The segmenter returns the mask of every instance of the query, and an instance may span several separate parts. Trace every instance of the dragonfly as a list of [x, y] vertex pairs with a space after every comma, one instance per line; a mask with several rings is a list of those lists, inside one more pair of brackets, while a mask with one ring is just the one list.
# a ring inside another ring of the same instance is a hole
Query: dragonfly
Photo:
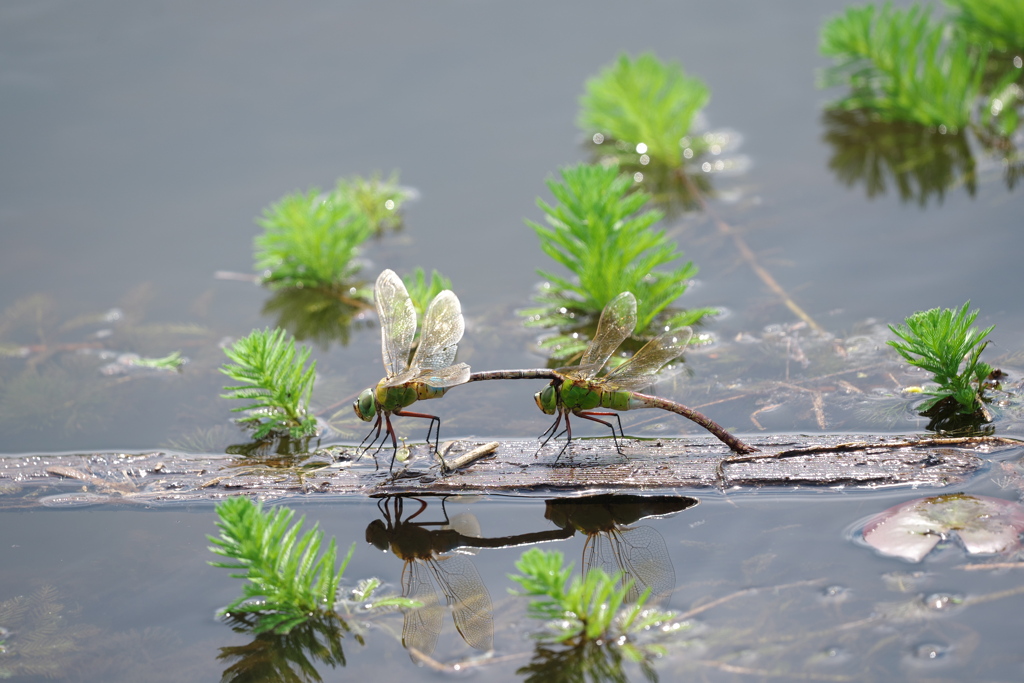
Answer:
[[375, 282], [375, 303], [381, 327], [383, 364], [387, 375], [375, 385], [361, 392], [353, 405], [356, 415], [364, 421], [377, 420], [360, 447], [369, 439], [368, 451], [381, 438], [378, 453], [390, 437], [394, 450], [388, 472], [392, 471], [398, 449], [397, 438], [391, 420], [391, 416], [416, 417], [430, 420], [426, 440], [429, 448], [431, 433], [435, 431], [434, 452], [439, 448], [440, 417], [433, 415], [404, 410], [416, 401], [442, 397], [449, 388], [469, 381], [471, 372], [469, 365], [464, 363], [453, 364], [458, 344], [464, 334], [464, 321], [459, 300], [451, 290], [443, 290], [432, 300], [425, 314], [422, 333], [415, 352], [409, 361], [417, 326], [415, 309], [403, 282], [393, 270], [385, 269]]
[[[619, 435], [624, 436], [618, 413], [594, 409], [602, 408], [620, 411], [647, 408], [658, 408], [679, 414], [702, 426], [737, 453], [749, 453], [758, 450], [746, 444], [704, 415], [677, 402], [638, 392], [653, 383], [655, 374], [665, 365], [682, 354], [693, 332], [688, 326], [669, 329], [650, 341], [628, 360], [603, 375], [599, 375], [613, 353], [634, 330], [637, 318], [635, 296], [627, 290], [606, 305], [600, 317], [594, 337], [584, 352], [579, 365], [557, 370], [550, 384], [535, 395], [535, 402], [543, 413], [556, 416], [556, 420], [542, 436], [548, 435], [542, 445], [565, 432], [567, 438], [559, 457], [572, 440], [570, 414], [602, 424], [611, 429], [617, 450], [621, 451], [614, 425], [602, 418], [614, 417], [618, 423]], [[564, 418], [565, 428], [561, 433], [557, 431]]]

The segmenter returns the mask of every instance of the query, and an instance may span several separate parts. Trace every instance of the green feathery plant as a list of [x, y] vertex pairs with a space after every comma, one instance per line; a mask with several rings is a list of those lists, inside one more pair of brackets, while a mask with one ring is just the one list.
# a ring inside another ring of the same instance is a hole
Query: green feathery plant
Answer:
[[597, 316], [607, 303], [624, 291], [633, 292], [638, 302], [638, 335], [650, 335], [652, 323], [660, 316], [659, 323], [670, 326], [695, 324], [715, 310], [702, 308], [662, 315], [670, 305], [686, 291], [689, 281], [698, 271], [691, 261], [672, 271], [659, 271], [658, 267], [679, 259], [682, 255], [662, 231], [651, 227], [664, 216], [659, 210], [643, 210], [649, 196], [641, 191], [629, 193], [633, 179], [620, 173], [617, 166], [579, 164], [561, 170], [562, 182], [552, 179], [547, 184], [558, 203], [550, 205], [539, 198], [537, 204], [546, 215], [546, 226], [529, 220], [525, 221], [538, 235], [544, 252], [576, 275], [576, 282], [542, 270], [537, 272], [549, 281], [536, 299], [543, 306], [523, 311], [531, 325], [565, 328], [579, 324], [577, 316]]
[[563, 553], [556, 551], [544, 551], [534, 547], [522, 554], [515, 566], [521, 574], [508, 577], [520, 585], [521, 591], [511, 590], [512, 594], [534, 598], [528, 606], [528, 616], [546, 621], [546, 630], [538, 638], [561, 643], [594, 641], [617, 642], [625, 649], [630, 645], [629, 638], [652, 628], [666, 626], [672, 631], [675, 627], [671, 624], [674, 614], [644, 607], [651, 591], [645, 590], [634, 604], [628, 606], [626, 598], [632, 585], [632, 580], [623, 580], [622, 572], [610, 576], [599, 568], [590, 569], [584, 576], [572, 576], [573, 564], [565, 566]]
[[432, 271], [429, 281], [427, 280], [425, 272], [422, 267], [416, 267], [412, 273], [402, 278], [420, 320], [422, 323], [422, 317], [430, 303], [442, 290], [451, 289], [452, 285], [451, 281], [436, 270]]
[[183, 358], [180, 352], [175, 351], [166, 356], [157, 358], [140, 357], [131, 359], [131, 365], [161, 370], [179, 370], [181, 366], [185, 364], [187, 360]]
[[957, 35], [947, 40], [945, 24], [931, 20], [929, 9], [914, 5], [905, 10], [895, 9], [888, 2], [879, 9], [872, 5], [847, 8], [845, 13], [828, 21], [822, 29], [820, 47], [822, 53], [838, 62], [823, 72], [821, 82], [823, 87], [849, 85], [850, 94], [835, 104], [837, 108], [849, 110], [870, 110], [881, 120], [914, 122], [954, 133], [967, 127], [980, 95], [986, 56]]
[[709, 90], [700, 79], [686, 75], [682, 67], [674, 61], [666, 64], [649, 52], [632, 59], [626, 54], [620, 55], [616, 62], [586, 83], [586, 92], [582, 97], [578, 125], [587, 135], [595, 135], [594, 140], [613, 142], [620, 146], [624, 156], [645, 154], [657, 163], [673, 168], [681, 167], [684, 163], [683, 150], [689, 148], [691, 156], [703, 151], [699, 137], [692, 141], [687, 138], [695, 115], [709, 100]]
[[261, 504], [240, 496], [227, 499], [217, 505], [219, 537], [208, 536], [211, 551], [227, 560], [209, 562], [214, 566], [237, 570], [231, 577], [247, 579], [242, 596], [227, 606], [221, 613], [254, 613], [262, 616], [254, 632], [271, 631], [282, 634], [308, 619], [334, 610], [339, 582], [355, 548], [353, 544], [336, 574], [335, 569], [337, 558], [336, 543], [332, 538], [326, 550], [319, 558], [322, 535], [317, 526], [300, 537], [304, 516], [294, 526], [290, 526], [294, 511], [286, 508], [278, 508], [264, 512]]
[[[241, 619], [257, 634], [267, 632], [285, 634], [298, 625], [327, 618], [352, 618], [352, 606], [365, 607], [364, 603], [372, 602], [373, 609], [412, 608], [421, 606], [420, 602], [396, 596], [375, 596], [380, 580], [370, 579], [360, 581], [349, 597], [339, 600], [337, 594], [340, 581], [355, 549], [354, 542], [336, 573], [337, 552], [335, 539], [331, 539], [324, 553], [319, 553], [323, 536], [317, 525], [303, 534], [304, 515], [292, 526], [293, 510], [280, 508], [264, 511], [262, 505], [242, 496], [225, 499], [217, 505], [219, 537], [208, 536], [211, 551], [227, 559], [223, 561], [211, 561], [210, 565], [237, 570], [231, 577], [247, 579], [242, 596], [227, 606], [221, 613]], [[339, 606], [345, 609], [343, 615], [336, 612]]]
[[265, 232], [255, 238], [255, 269], [264, 272], [263, 282], [274, 288], [309, 287], [331, 290], [349, 288], [348, 282], [359, 269], [354, 260], [359, 246], [374, 233], [374, 228], [367, 216], [359, 210], [347, 195], [339, 191], [323, 194], [316, 187], [304, 194], [299, 192], [288, 195], [265, 210], [258, 222]]
[[1024, 2], [1020, 0], [944, 0], [954, 11], [952, 22], [955, 28], [971, 43], [988, 47], [1003, 52], [1015, 51], [1018, 56], [1024, 51]]
[[410, 191], [403, 189], [399, 184], [397, 171], [385, 180], [381, 180], [380, 173], [376, 172], [368, 179], [358, 176], [339, 179], [335, 193], [346, 200], [366, 217], [373, 231], [377, 234], [400, 228], [402, 224], [401, 207], [410, 197]]
[[308, 406], [313, 386], [316, 362], [312, 362], [308, 369], [303, 368], [311, 352], [305, 346], [296, 351], [294, 339], [286, 338], [283, 329], [268, 330], [255, 330], [249, 335], [237, 341], [223, 351], [234, 364], [224, 364], [219, 371], [242, 385], [224, 387], [224, 398], [250, 400], [250, 404], [233, 409], [233, 412], [252, 411], [254, 413], [241, 419], [240, 423], [255, 427], [255, 439], [261, 439], [271, 434], [288, 434], [294, 438], [314, 435], [316, 428], [315, 418], [308, 414]]
[[937, 308], [913, 314], [905, 320], [906, 325], [889, 325], [890, 330], [904, 341], [893, 340], [888, 342], [909, 363], [932, 373], [937, 389], [923, 391], [932, 397], [918, 407], [922, 414], [936, 407], [941, 401], [948, 405], [954, 400], [960, 414], [981, 413], [983, 405], [983, 382], [992, 372], [992, 367], [978, 360], [988, 342], [983, 339], [994, 329], [994, 325], [980, 331], [972, 327], [979, 311], [968, 312], [969, 301], [958, 310]]

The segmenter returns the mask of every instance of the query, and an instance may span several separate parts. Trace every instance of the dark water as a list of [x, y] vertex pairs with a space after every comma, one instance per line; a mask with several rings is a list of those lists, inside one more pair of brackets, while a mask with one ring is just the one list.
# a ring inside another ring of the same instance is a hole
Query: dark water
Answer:
[[[1019, 367], [1024, 318], [1019, 262], [1024, 224], [1020, 189], [1007, 190], [999, 165], [978, 154], [974, 192], [962, 180], [938, 195], [902, 197], [892, 186], [870, 198], [863, 181], [847, 186], [829, 166], [841, 151], [830, 141], [822, 106], [837, 94], [816, 90], [817, 30], [844, 3], [789, 3], [784, 7], [746, 3], [306, 3], [299, 9], [271, 3], [7, 2], [0, 10], [0, 311], [0, 344], [30, 347], [27, 357], [0, 357], [0, 451], [8, 454], [123, 449], [216, 452], [243, 440], [220, 393], [221, 340], [276, 323], [267, 291], [247, 283], [213, 278], [216, 271], [252, 272], [253, 217], [290, 190], [332, 186], [338, 177], [396, 169], [421, 198], [407, 208], [405, 230], [367, 244], [363, 277], [370, 282], [381, 269], [436, 268], [452, 279], [468, 320], [460, 357], [479, 370], [544, 364], [515, 311], [528, 305], [547, 260], [523, 219], [541, 220], [534, 202], [559, 167], [589, 158], [574, 122], [583, 83], [621, 52], [653, 51], [706, 81], [713, 95], [705, 113], [709, 127], [738, 132], [746, 173], [714, 177], [714, 210], [740, 233], [786, 291], [857, 358], [887, 363], [885, 326], [919, 309], [973, 302], [981, 325], [997, 324], [986, 358]], [[1020, 587], [1016, 573], [966, 572], [956, 545], [918, 566], [877, 556], [849, 539], [848, 527], [867, 515], [926, 492], [706, 493], [697, 507], [649, 524], [665, 539], [678, 586], [669, 603], [677, 611], [742, 590], [808, 581], [808, 585], [750, 593], [699, 616], [698, 643], [657, 665], [666, 681], [691, 670], [711, 680], [754, 679], [768, 671], [868, 679], [961, 679], [981, 663], [992, 680], [1019, 679], [1024, 662], [1010, 637], [1021, 597], [1011, 596], [931, 617], [854, 627], [826, 642], [814, 634], [880, 612], [878, 605], [936, 593], [982, 596]], [[65, 680], [216, 680], [225, 667], [217, 649], [247, 641], [212, 616], [239, 591], [223, 570], [207, 567], [204, 535], [213, 531], [212, 508], [155, 510], [92, 509], [6, 513], [0, 540], [0, 601], [52, 585], [68, 626], [95, 626], [84, 655], [61, 671]], [[719, 344], [688, 355], [688, 373], [662, 383], [659, 394], [710, 407], [724, 384], [754, 387], [748, 396], [704, 410], [737, 432], [915, 432], [927, 422], [906, 411], [882, 420], [877, 408], [829, 402], [824, 426], [806, 398], [770, 384], [846, 370], [828, 342], [815, 341], [744, 263], [706, 215], [670, 219], [665, 226], [702, 273], [681, 304], [726, 310], [706, 328]], [[363, 319], [347, 340], [315, 348], [319, 376], [313, 404], [332, 425], [331, 440], [359, 440], [363, 426], [349, 417], [348, 402], [380, 377], [378, 330]], [[535, 386], [477, 386], [455, 389], [438, 408], [447, 436], [532, 436], [545, 427], [529, 397]], [[504, 597], [519, 549], [482, 550], [473, 559], [495, 605], [518, 617], [496, 621], [495, 649], [514, 658], [482, 671], [509, 681], [531, 658], [519, 605]], [[364, 528], [379, 514], [372, 500], [300, 507], [343, 545], [359, 541], [349, 577], [378, 576], [398, 586], [402, 563], [363, 543]], [[402, 631], [398, 615], [367, 636], [365, 647], [346, 640], [347, 668], [321, 671], [326, 681], [360, 675], [423, 676], [387, 631]], [[542, 502], [504, 499], [449, 503], [450, 512], [471, 510], [488, 536], [546, 529]], [[132, 375], [99, 383], [99, 347], [159, 356], [180, 349], [191, 361], [180, 376]], [[629, 415], [627, 432], [693, 434], [671, 418]], [[979, 492], [1013, 500], [1018, 495], [993, 468], [971, 485]], [[436, 657], [453, 661], [469, 654], [448, 617]], [[896, 385], [876, 369], [859, 389], [892, 396]], [[902, 594], [885, 574], [924, 571]], [[998, 434], [1022, 436], [1020, 418], [998, 421]], [[583, 539], [559, 544], [579, 563]], [[732, 343], [738, 332], [757, 336], [761, 346]], [[762, 633], [791, 635], [785, 646], [762, 640]], [[420, 439], [419, 425], [401, 425], [404, 435]]]

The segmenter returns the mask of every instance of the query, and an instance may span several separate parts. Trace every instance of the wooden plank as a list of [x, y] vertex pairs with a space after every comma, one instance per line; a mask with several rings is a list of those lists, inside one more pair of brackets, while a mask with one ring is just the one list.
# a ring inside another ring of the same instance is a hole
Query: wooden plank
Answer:
[[390, 453], [380, 455], [380, 470], [369, 457], [356, 461], [352, 447], [334, 447], [291, 456], [259, 456], [195, 455], [160, 452], [14, 456], [0, 458], [0, 508], [42, 505], [57, 507], [113, 502], [148, 505], [213, 500], [245, 492], [269, 499], [296, 496], [318, 497], [397, 494], [439, 495], [460, 493], [540, 495], [697, 488], [747, 486], [920, 486], [939, 487], [962, 484], [983, 465], [986, 454], [1013, 449], [1024, 450], [1024, 442], [994, 437], [935, 439], [912, 437], [867, 437], [854, 443], [841, 436], [773, 436], [751, 440], [762, 452], [735, 457], [715, 438], [643, 440], [625, 439], [621, 456], [609, 439], [578, 440], [558, 458], [558, 446], [538, 450], [537, 441], [502, 441], [495, 448], [483, 440], [455, 441], [446, 453], [446, 462], [458, 463], [461, 455], [483, 445], [494, 451], [446, 474], [424, 445], [413, 446], [407, 464], [396, 463], [394, 478], [387, 473]]

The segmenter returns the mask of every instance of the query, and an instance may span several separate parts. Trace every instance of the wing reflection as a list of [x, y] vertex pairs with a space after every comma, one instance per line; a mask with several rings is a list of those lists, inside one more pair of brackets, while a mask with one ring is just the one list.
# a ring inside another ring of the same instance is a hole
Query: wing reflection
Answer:
[[367, 541], [382, 550], [390, 550], [404, 562], [402, 574], [402, 595], [422, 602], [423, 607], [403, 610], [403, 645], [427, 655], [433, 654], [442, 627], [445, 608], [441, 606], [435, 587], [440, 587], [447, 606], [451, 607], [456, 629], [465, 642], [477, 650], [491, 650], [493, 638], [493, 620], [490, 596], [473, 563], [466, 555], [450, 554], [457, 548], [465, 546], [473, 538], [449, 527], [447, 516], [443, 522], [413, 521], [425, 511], [428, 503], [418, 499], [419, 509], [403, 521], [404, 498], [384, 498], [377, 504], [384, 518], [372, 521], [366, 531]]
[[579, 531], [587, 536], [583, 553], [584, 571], [599, 568], [610, 574], [623, 571], [623, 580], [632, 579], [633, 584], [627, 595], [627, 600], [634, 601], [648, 588], [654, 601], [667, 597], [675, 588], [675, 571], [663, 537], [657, 530], [648, 526], [628, 526], [642, 519], [666, 516], [695, 506], [699, 501], [693, 497], [617, 495], [592, 496], [574, 499], [554, 499], [546, 502], [545, 517], [561, 528]]

